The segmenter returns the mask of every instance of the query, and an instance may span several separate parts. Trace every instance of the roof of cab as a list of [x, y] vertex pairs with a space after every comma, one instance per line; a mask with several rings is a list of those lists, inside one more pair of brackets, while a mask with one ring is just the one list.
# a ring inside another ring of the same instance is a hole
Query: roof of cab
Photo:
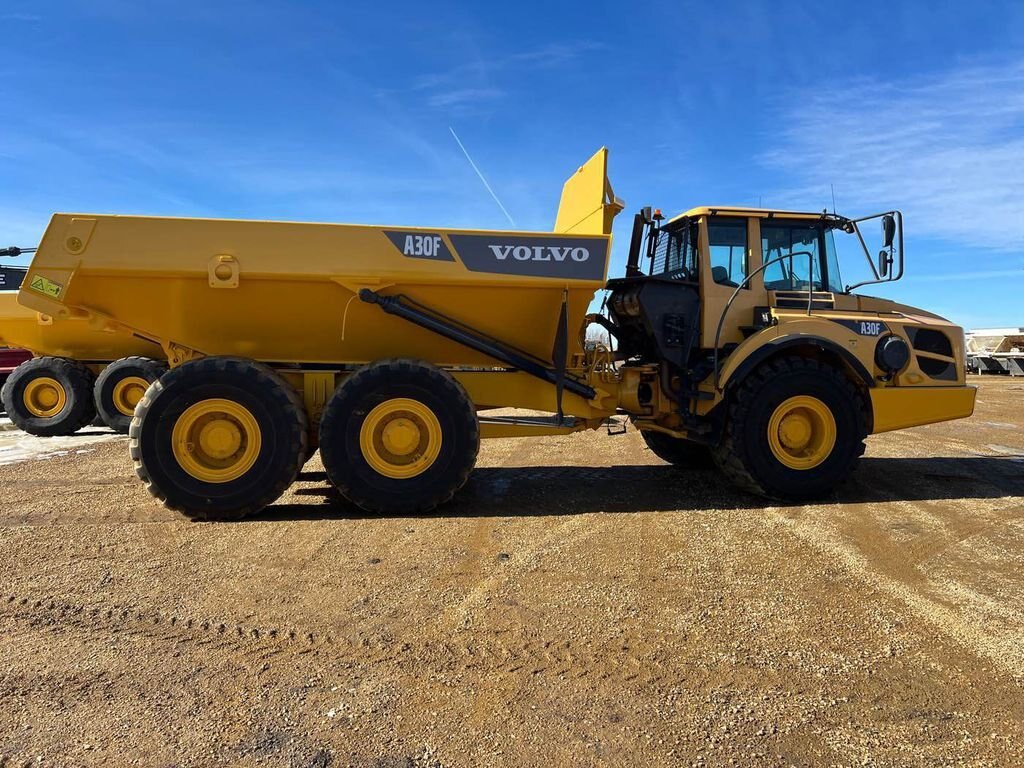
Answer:
[[[768, 218], [797, 218], [801, 219], [818, 218], [822, 216], [822, 211], [810, 212], [805, 212], [748, 207], [728, 206], [698, 206], [674, 217], [669, 221], [674, 221], [686, 218], [695, 218], [708, 215], [734, 216]], [[831, 217], [842, 219], [843, 217], [832, 214], [825, 214]]]

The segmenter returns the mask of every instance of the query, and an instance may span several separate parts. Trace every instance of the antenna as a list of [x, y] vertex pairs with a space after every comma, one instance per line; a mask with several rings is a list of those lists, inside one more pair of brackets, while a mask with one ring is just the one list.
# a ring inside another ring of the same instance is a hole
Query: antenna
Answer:
[[834, 185], [830, 183], [830, 185], [833, 207], [833, 214], [837, 214], [836, 206], [834, 189]]
[[449, 125], [449, 130], [471, 166], [489, 193], [506, 217], [513, 228], [517, 227], [512, 217], [497, 196], [482, 173], [472, 159], [467, 150], [457, 135], [453, 128]]

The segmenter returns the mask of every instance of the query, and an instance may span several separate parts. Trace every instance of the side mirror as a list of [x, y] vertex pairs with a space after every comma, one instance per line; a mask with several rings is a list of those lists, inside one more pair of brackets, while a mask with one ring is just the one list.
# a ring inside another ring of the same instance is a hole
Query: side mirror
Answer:
[[883, 240], [883, 247], [888, 249], [892, 247], [894, 240], [896, 229], [896, 225], [894, 217], [890, 214], [885, 214], [881, 220]]
[[878, 269], [879, 277], [886, 278], [889, 276], [890, 270], [894, 260], [892, 253], [888, 250], [881, 250], [878, 255]]

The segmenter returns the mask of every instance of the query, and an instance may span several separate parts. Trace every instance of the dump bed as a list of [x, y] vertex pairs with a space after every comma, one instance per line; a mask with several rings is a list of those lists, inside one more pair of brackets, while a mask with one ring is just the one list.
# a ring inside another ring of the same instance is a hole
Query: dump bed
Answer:
[[84, 362], [104, 363], [132, 355], [162, 357], [162, 351], [159, 346], [149, 341], [135, 337], [123, 330], [95, 330], [85, 318], [56, 322], [51, 317], [40, 314], [19, 304], [17, 291], [0, 291], [0, 345], [30, 350], [36, 356], [48, 355], [71, 358]]
[[412, 356], [442, 365], [475, 367], [495, 365], [490, 357], [386, 314], [357, 298], [364, 287], [384, 295], [400, 295], [548, 361], [564, 297], [567, 303], [570, 334], [569, 355], [581, 349], [576, 333], [595, 291], [604, 285], [610, 251], [611, 219], [621, 206], [611, 193], [606, 174], [606, 150], [602, 149], [565, 184], [556, 232], [531, 232], [71, 214], [53, 215], [19, 295], [22, 305], [58, 318], [89, 317], [94, 326], [127, 330], [185, 354], [236, 355], [277, 363], [342, 365], [400, 356]]

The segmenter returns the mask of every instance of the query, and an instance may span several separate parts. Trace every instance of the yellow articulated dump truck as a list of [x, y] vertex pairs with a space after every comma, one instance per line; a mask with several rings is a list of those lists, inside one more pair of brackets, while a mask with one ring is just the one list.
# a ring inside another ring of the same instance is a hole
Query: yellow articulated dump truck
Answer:
[[153, 342], [134, 336], [123, 328], [98, 329], [84, 317], [55, 323], [51, 316], [34, 311], [18, 304], [16, 290], [0, 291], [0, 345], [30, 350], [34, 357], [21, 363], [7, 378], [0, 393], [4, 408], [14, 424], [28, 433], [40, 436], [69, 435], [98, 420], [119, 432], [127, 433], [136, 405], [150, 384], [167, 370], [161, 347]]
[[[809, 499], [828, 493], [850, 474], [869, 434], [971, 415], [975, 392], [965, 384], [962, 330], [929, 312], [855, 294], [840, 282], [834, 237], [862, 238], [859, 220], [834, 215], [703, 206], [668, 221], [648, 208], [635, 216], [626, 275], [607, 281], [613, 219], [623, 207], [606, 178], [607, 151], [602, 149], [565, 183], [553, 233], [57, 214], [49, 224], [21, 291], [20, 303], [59, 322], [81, 317], [100, 327], [119, 329], [161, 345], [171, 368], [150, 387], [134, 412], [129, 447], [140, 478], [165, 505], [200, 518], [238, 517], [265, 508], [292, 483], [311, 448], [318, 444], [328, 477], [344, 496], [365, 510], [385, 514], [428, 511], [450, 499], [473, 470], [480, 438], [563, 434], [601, 426], [617, 415], [630, 419], [656, 455], [683, 464], [708, 453], [729, 477], [754, 492], [786, 499]], [[876, 282], [898, 279], [903, 273], [902, 216], [893, 211], [873, 217], [882, 222], [884, 249], [871, 263]], [[586, 345], [585, 328], [596, 322], [615, 343]], [[606, 314], [586, 314], [599, 289], [607, 289]], [[523, 409], [528, 415], [493, 415], [498, 408]]]

